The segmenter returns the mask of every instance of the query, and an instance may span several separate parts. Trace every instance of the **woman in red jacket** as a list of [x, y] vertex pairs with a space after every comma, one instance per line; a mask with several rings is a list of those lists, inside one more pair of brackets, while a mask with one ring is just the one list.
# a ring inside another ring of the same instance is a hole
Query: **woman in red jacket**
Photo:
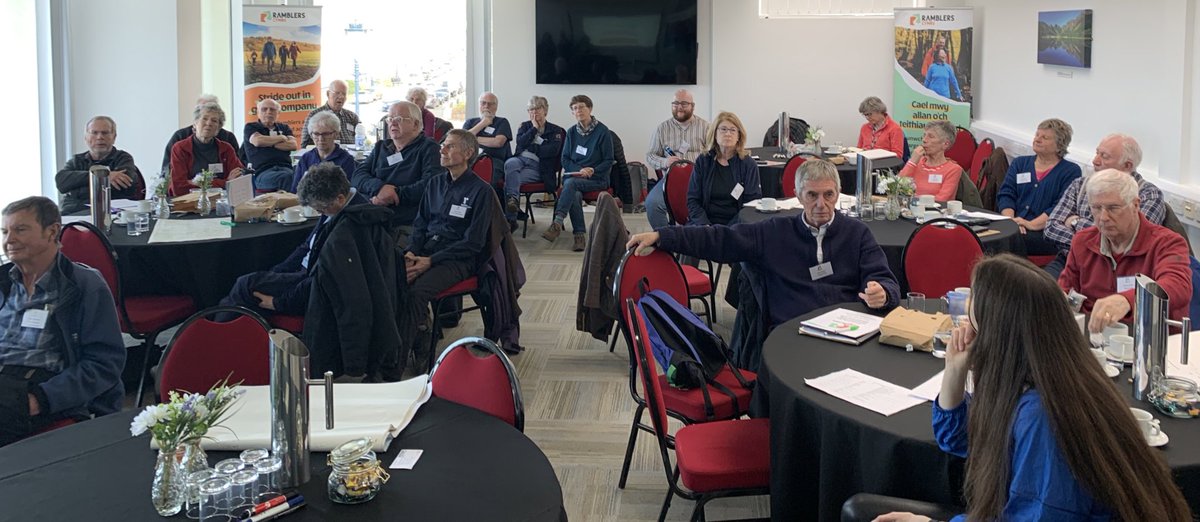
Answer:
[[224, 111], [215, 103], [207, 103], [197, 107], [194, 114], [193, 134], [190, 138], [179, 141], [172, 147], [170, 165], [170, 195], [175, 196], [186, 194], [196, 185], [191, 180], [204, 169], [214, 173], [212, 187], [224, 187], [226, 182], [243, 174], [243, 167], [233, 147], [223, 141], [215, 139], [225, 120]]
[[859, 111], [867, 121], [861, 128], [857, 144], [858, 149], [882, 149], [891, 151], [899, 158], [903, 158], [903, 132], [897, 123], [888, 115], [886, 106], [879, 97], [872, 96], [865, 99], [860, 103]]

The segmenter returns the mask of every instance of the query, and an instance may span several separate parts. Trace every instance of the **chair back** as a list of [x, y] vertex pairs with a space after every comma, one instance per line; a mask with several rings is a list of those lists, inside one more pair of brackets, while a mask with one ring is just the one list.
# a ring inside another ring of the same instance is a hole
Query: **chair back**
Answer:
[[902, 164], [906, 164], [911, 156], [911, 152], [910, 147], [907, 136], [902, 136]]
[[686, 279], [676, 259], [664, 250], [656, 249], [647, 256], [636, 256], [633, 249], [628, 249], [624, 255], [617, 269], [614, 279], [614, 293], [619, 304], [626, 299], [639, 299], [643, 291], [663, 290], [686, 307], [689, 301]]
[[797, 196], [795, 190], [795, 177], [799, 168], [807, 159], [798, 154], [789, 159], [785, 166], [780, 179], [782, 195], [784, 199], [789, 199]]
[[983, 167], [985, 162], [995, 148], [992, 138], [985, 138], [976, 149], [971, 162], [969, 173], [971, 182], [978, 188], [982, 188], [985, 181], [982, 176]]
[[[911, 291], [923, 293], [928, 297], [940, 297], [957, 287], [969, 286], [971, 273], [974, 265], [983, 255], [982, 245], [977, 235], [968, 227], [946, 218], [938, 218], [921, 225], [909, 238], [902, 255], [902, 266]], [[956, 224], [955, 228], [943, 228], [942, 224]]]
[[[1178, 218], [1169, 204], [1163, 206], [1165, 211], [1162, 226], [1175, 232], [1183, 238], [1188, 245], [1189, 253], [1191, 249], [1190, 239], [1186, 227]], [[1200, 287], [1200, 284], [1194, 283], [1193, 287]], [[1195, 322], [1200, 324], [1200, 320]]]
[[661, 382], [658, 378], [658, 370], [654, 357], [649, 356], [652, 350], [644, 316], [637, 307], [633, 299], [626, 299], [621, 305], [623, 318], [630, 325], [632, 354], [643, 386], [644, 399], [651, 418], [655, 436], [658, 441], [669, 483], [673, 482], [670, 458], [667, 452], [668, 445], [667, 434], [669, 430], [667, 410], [663, 401], [663, 394]]
[[689, 220], [689, 214], [687, 200], [690, 181], [694, 171], [694, 163], [685, 160], [674, 163], [669, 168], [662, 183], [667, 183], [664, 187], [664, 198], [667, 204], [669, 218], [674, 225], [686, 225]]
[[[487, 339], [476, 337], [465, 337], [453, 343], [443, 351], [434, 367], [430, 378], [433, 395], [448, 400], [480, 410], [513, 425], [519, 431], [523, 431], [524, 417], [522, 396], [518, 377], [512, 363], [496, 343]], [[487, 352], [483, 357], [477, 356], [467, 349], [472, 346]]]
[[491, 186], [493, 179], [493, 160], [490, 156], [480, 155], [472, 166], [472, 171]]
[[[160, 397], [166, 397], [169, 391], [176, 390], [198, 393], [205, 393], [214, 385], [227, 378], [229, 382], [247, 385], [268, 385], [270, 381], [269, 353], [270, 348], [269, 333], [270, 327], [264, 318], [252, 310], [239, 306], [216, 306], [197, 312], [182, 323], [169, 342], [161, 357], [159, 387]], [[236, 318], [225, 323], [209, 318], [218, 314], [235, 314]]]
[[73, 262], [84, 264], [99, 271], [108, 286], [116, 304], [121, 325], [122, 331], [127, 331], [129, 322], [125, 310], [119, 269], [117, 263], [117, 253], [105, 234], [94, 225], [84, 221], [77, 221], [63, 226], [59, 234], [59, 239], [62, 253]]
[[965, 171], [960, 176], [955, 198], [963, 203], [963, 205], [978, 208], [983, 206], [982, 200], [978, 189], [974, 183], [969, 178]]
[[955, 161], [960, 165], [971, 165], [976, 147], [976, 142], [972, 133], [968, 130], [958, 126], [954, 144], [945, 152], [945, 156]]

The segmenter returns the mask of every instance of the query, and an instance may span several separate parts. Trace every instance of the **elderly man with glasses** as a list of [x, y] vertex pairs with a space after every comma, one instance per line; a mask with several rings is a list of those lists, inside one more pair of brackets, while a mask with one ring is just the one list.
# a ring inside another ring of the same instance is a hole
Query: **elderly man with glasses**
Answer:
[[[671, 107], [672, 117], [660, 123], [652, 135], [646, 158], [647, 166], [665, 174], [672, 164], [679, 161], [696, 161], [701, 152], [706, 148], [706, 135], [709, 125], [704, 119], [694, 114], [695, 101], [693, 96], [687, 89], [681, 89], [675, 92]], [[669, 225], [667, 206], [664, 197], [665, 182], [662, 178], [648, 194], [645, 203], [648, 221], [655, 230]]]
[[107, 116], [95, 116], [86, 123], [84, 137], [88, 150], [71, 157], [56, 175], [55, 179], [57, 188], [61, 195], [62, 212], [66, 214], [77, 212], [84, 209], [90, 198], [90, 168], [95, 165], [103, 165], [110, 169], [111, 198], [116, 199], [126, 199], [139, 200], [145, 199], [146, 188], [144, 179], [129, 153], [115, 148], [117, 133], [115, 121]]
[[1083, 311], [1091, 314], [1088, 326], [1090, 332], [1101, 332], [1105, 327], [1131, 318], [1135, 295], [1135, 277], [1142, 273], [1155, 280], [1166, 292], [1170, 301], [1169, 317], [1177, 320], [1186, 315], [1192, 293], [1192, 283], [1188, 245], [1182, 237], [1169, 229], [1151, 222], [1139, 208], [1138, 182], [1127, 173], [1114, 169], [1108, 169], [1089, 176], [1085, 188], [1095, 226], [1084, 229], [1074, 235], [1064, 269], [1058, 279], [1059, 286], [1065, 291], [1075, 290], [1085, 296]]
[[327, 100], [326, 104], [313, 110], [308, 114], [302, 127], [301, 147], [306, 147], [315, 143], [308, 131], [308, 124], [310, 119], [317, 114], [328, 111], [333, 112], [341, 122], [342, 126], [339, 130], [338, 140], [343, 144], [355, 144], [355, 130], [360, 121], [358, 115], [344, 107], [347, 100], [348, 87], [346, 83], [340, 80], [335, 80], [329, 84], [329, 88], [326, 92]]

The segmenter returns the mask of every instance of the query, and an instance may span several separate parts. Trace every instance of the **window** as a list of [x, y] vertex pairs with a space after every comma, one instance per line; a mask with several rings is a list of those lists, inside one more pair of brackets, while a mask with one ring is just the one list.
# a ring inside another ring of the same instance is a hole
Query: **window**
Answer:
[[893, 8], [903, 8], [926, 7], [926, 0], [759, 0], [759, 17], [764, 18], [808, 18], [831, 17], [893, 17]]

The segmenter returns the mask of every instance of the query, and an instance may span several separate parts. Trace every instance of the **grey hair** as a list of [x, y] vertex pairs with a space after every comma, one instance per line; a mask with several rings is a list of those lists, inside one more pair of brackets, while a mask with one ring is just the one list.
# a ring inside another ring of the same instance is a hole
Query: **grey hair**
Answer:
[[218, 115], [219, 119], [219, 125], [223, 126], [225, 122], [225, 113], [219, 104], [213, 103], [204, 103], [196, 107], [194, 111], [194, 122], [200, 120], [201, 116], [206, 112], [212, 112]]
[[197, 98], [196, 105], [199, 106], [208, 103], [219, 103], [219, 98], [215, 95], [206, 93], [201, 95]]
[[840, 177], [834, 164], [827, 160], [821, 159], [810, 159], [801, 164], [796, 173], [795, 187], [795, 191], [798, 197], [803, 191], [802, 189], [808, 182], [831, 180], [835, 182], [836, 189], [840, 194], [841, 188], [841, 184]]
[[1116, 193], [1125, 204], [1131, 203], [1138, 194], [1138, 183], [1130, 174], [1114, 169], [1104, 169], [1092, 175], [1087, 179], [1086, 188], [1089, 200], [1093, 199], [1100, 194], [1109, 193]]
[[281, 108], [279, 102], [272, 98], [264, 98], [257, 103], [256, 105], [259, 110], [266, 104], [273, 104], [277, 110]]
[[1060, 159], [1065, 157], [1068, 152], [1068, 148], [1071, 142], [1073, 134], [1073, 128], [1063, 120], [1055, 118], [1051, 118], [1041, 122], [1037, 128], [1040, 130], [1049, 130], [1055, 133], [1057, 153]]
[[548, 100], [544, 97], [536, 95], [532, 95], [527, 106], [527, 110], [541, 109], [548, 112], [549, 105]]
[[335, 132], [340, 130], [341, 126], [340, 118], [336, 114], [331, 111], [322, 111], [315, 114], [309, 119], [308, 126], [308, 132], [311, 134], [320, 127], [332, 128]]
[[43, 229], [56, 224], [61, 224], [61, 214], [59, 208], [51, 199], [41, 196], [33, 196], [15, 201], [7, 205], [0, 214], [4, 216], [8, 216], [22, 211], [29, 210], [34, 213], [35, 219]]
[[393, 103], [393, 106], [399, 106], [403, 112], [407, 113], [406, 116], [415, 119], [419, 129], [423, 129], [423, 115], [420, 108], [415, 104], [406, 100], [402, 100]]
[[1143, 153], [1139, 143], [1132, 137], [1126, 134], [1118, 133], [1114, 133], [1106, 136], [1101, 140], [1102, 142], [1112, 139], [1120, 140], [1122, 153], [1121, 163], [1129, 162], [1131, 165], [1131, 171], [1135, 171], [1142, 161]]
[[[115, 135], [117, 131], [117, 125], [115, 121], [111, 117], [103, 115], [98, 115], [91, 118], [86, 122], [85, 127], [85, 134], [87, 128], [91, 126], [94, 122], [101, 121], [105, 121], [111, 125], [113, 134]], [[1140, 159], [1140, 153], [1139, 156]]]
[[943, 140], [947, 143], [946, 147], [948, 148], [952, 147], [955, 141], [957, 130], [955, 126], [949, 122], [944, 120], [933, 121], [926, 124], [925, 131], [934, 131], [938, 134], [940, 134]]
[[446, 138], [452, 136], [456, 136], [462, 141], [461, 146], [469, 153], [468, 165], [472, 165], [478, 157], [479, 150], [478, 141], [476, 135], [464, 129], [452, 129], [447, 133]]
[[415, 94], [419, 95], [422, 100], [428, 101], [428, 93], [425, 88], [419, 87], [412, 87], [407, 91], [406, 98], [411, 98]]
[[876, 112], [887, 115], [887, 106], [881, 99], [875, 96], [871, 96], [864, 99], [859, 106], [859, 113], [864, 115]]
[[297, 191], [301, 205], [316, 207], [324, 207], [334, 202], [339, 195], [350, 195], [350, 185], [346, 174], [342, 168], [331, 162], [326, 161], [319, 163], [308, 170], [298, 184]]

